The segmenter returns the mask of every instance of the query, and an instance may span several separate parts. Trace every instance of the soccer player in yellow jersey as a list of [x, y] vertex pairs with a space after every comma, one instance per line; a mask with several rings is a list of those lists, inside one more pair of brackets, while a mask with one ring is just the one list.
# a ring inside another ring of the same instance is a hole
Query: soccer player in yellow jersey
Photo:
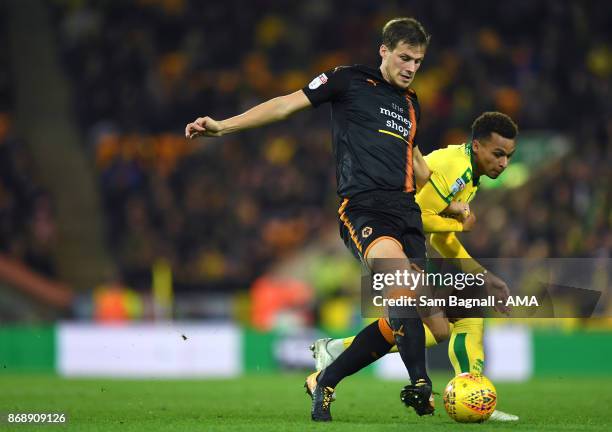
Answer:
[[[472, 139], [470, 143], [454, 145], [433, 152], [424, 157], [432, 173], [428, 183], [417, 192], [416, 200], [421, 209], [424, 232], [430, 234], [430, 244], [444, 258], [463, 258], [478, 267], [477, 262], [472, 259], [457, 237], [455, 232], [470, 231], [475, 221], [475, 215], [470, 212], [469, 205], [477, 193], [480, 176], [496, 178], [505, 170], [515, 150], [518, 128], [511, 118], [499, 112], [485, 112], [476, 119], [472, 126]], [[483, 334], [484, 318], [462, 318], [454, 321], [451, 328], [448, 354], [456, 374], [466, 372], [481, 373], [484, 365]], [[386, 319], [381, 318], [360, 332], [359, 343], [368, 343], [379, 348], [374, 352], [375, 356], [385, 355], [384, 348], [396, 350], [392, 333]], [[312, 347], [318, 370], [325, 368], [353, 343], [355, 336], [343, 339], [319, 339]], [[425, 326], [427, 347], [432, 346], [442, 341], [446, 335], [434, 334]], [[496, 410], [490, 420], [505, 421], [516, 421], [519, 417]], [[492, 275], [494, 284], [506, 286], [504, 282]]]

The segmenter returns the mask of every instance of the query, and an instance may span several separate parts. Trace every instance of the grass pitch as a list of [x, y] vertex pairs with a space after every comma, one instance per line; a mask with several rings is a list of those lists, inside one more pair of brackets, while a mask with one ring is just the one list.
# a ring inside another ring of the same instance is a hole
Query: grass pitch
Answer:
[[[611, 431], [612, 378], [542, 378], [519, 384], [497, 384], [500, 409], [519, 415], [522, 419], [516, 424], [485, 423], [462, 425], [454, 422], [445, 414], [440, 397], [436, 398], [438, 409], [434, 417], [420, 418], [403, 407], [399, 400], [400, 382], [381, 381], [369, 375], [359, 375], [346, 379], [338, 388], [338, 399], [332, 406], [334, 421], [330, 424], [314, 424], [309, 417], [310, 401], [302, 389], [304, 374], [278, 374], [274, 375], [254, 375], [232, 380], [170, 380], [154, 381], [69, 379], [47, 376], [0, 375], [0, 430], [31, 431], [49, 430], [110, 431], [319, 431], [455, 431], [459, 430], [490, 431]], [[6, 414], [10, 412], [66, 412], [69, 417], [67, 425], [7, 425]], [[441, 392], [450, 375], [434, 375], [435, 390]]]

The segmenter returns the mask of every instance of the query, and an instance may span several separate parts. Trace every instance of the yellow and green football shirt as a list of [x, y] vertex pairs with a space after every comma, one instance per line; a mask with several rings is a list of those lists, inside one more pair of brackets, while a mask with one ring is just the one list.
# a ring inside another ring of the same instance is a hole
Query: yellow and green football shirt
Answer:
[[470, 203], [473, 199], [478, 189], [478, 179], [474, 177], [472, 162], [471, 145], [467, 144], [453, 145], [446, 148], [435, 151], [424, 157], [432, 173], [428, 182], [417, 192], [416, 200], [421, 209], [424, 232], [433, 233], [430, 239], [433, 246], [445, 258], [469, 258], [470, 256], [453, 233], [463, 230], [462, 223], [455, 219], [441, 216], [441, 214], [452, 201]]

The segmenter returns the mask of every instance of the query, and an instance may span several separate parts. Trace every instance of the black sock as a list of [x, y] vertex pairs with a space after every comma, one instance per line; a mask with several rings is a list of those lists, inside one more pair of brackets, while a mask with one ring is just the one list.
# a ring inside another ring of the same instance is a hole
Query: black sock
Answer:
[[427, 374], [425, 355], [425, 333], [422, 321], [418, 318], [390, 318], [389, 323], [393, 332], [398, 350], [403, 361], [409, 373], [413, 385], [419, 380], [425, 380], [431, 385], [431, 381]]
[[392, 347], [383, 336], [379, 329], [377, 320], [363, 329], [355, 338], [350, 346], [330, 365], [319, 375], [318, 382], [323, 386], [335, 388], [338, 383], [344, 378], [355, 373], [386, 354]]

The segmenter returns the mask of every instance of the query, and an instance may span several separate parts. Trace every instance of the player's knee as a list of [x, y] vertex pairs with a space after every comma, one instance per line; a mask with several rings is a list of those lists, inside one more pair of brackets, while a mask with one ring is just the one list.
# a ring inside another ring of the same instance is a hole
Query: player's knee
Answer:
[[394, 239], [390, 237], [381, 237], [374, 241], [370, 246], [366, 252], [366, 259], [389, 258], [406, 258], [406, 256], [401, 245], [398, 240]]
[[425, 324], [431, 332], [437, 343], [439, 343], [449, 338], [451, 331], [450, 325], [446, 319], [439, 318], [437, 319], [425, 319], [423, 320]]
[[444, 328], [443, 326], [432, 331], [432, 333], [437, 342], [439, 343], [449, 338], [450, 336], [450, 331], [448, 327]]
[[[394, 239], [385, 237], [377, 240], [369, 247], [365, 254], [365, 258], [370, 269], [374, 271], [386, 271], [385, 265], [391, 264], [385, 262], [385, 259], [406, 259], [407, 257], [400, 243]], [[398, 267], [396, 262], [393, 266]]]

